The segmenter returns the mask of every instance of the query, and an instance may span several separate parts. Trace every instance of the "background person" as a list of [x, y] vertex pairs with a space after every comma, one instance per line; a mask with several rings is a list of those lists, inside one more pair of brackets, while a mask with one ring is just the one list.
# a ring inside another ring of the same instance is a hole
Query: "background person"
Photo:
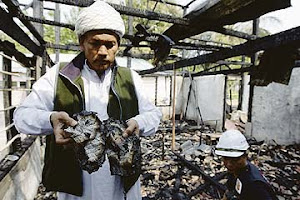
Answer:
[[228, 190], [225, 194], [223, 200], [231, 200], [235, 199], [244, 200], [277, 200], [277, 198], [269, 183], [268, 182], [258, 169], [257, 167], [250, 163], [247, 159], [247, 150], [249, 146], [246, 139], [242, 133], [237, 130], [228, 130], [222, 134], [216, 146], [215, 154], [222, 156], [222, 160], [229, 173], [227, 184]]

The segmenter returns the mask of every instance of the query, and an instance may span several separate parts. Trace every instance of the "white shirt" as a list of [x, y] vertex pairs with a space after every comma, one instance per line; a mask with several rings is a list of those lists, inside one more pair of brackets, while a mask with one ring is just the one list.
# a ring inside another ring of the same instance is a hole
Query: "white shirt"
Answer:
[[[49, 120], [54, 107], [55, 81], [56, 76], [59, 65], [55, 65], [33, 85], [33, 90], [24, 101], [16, 110], [14, 114], [14, 122], [17, 130], [22, 133], [29, 134], [53, 134], [53, 130]], [[120, 180], [119, 176], [111, 176], [107, 157], [106, 160], [102, 167], [97, 171], [89, 175], [86, 171], [83, 171], [83, 196], [79, 197], [61, 192], [58, 192], [58, 200], [124, 200], [123, 185]], [[110, 69], [106, 70], [100, 78], [95, 71], [90, 69], [87, 64], [85, 64], [82, 71], [82, 77], [84, 85], [86, 110], [97, 112], [98, 116], [102, 121], [108, 118], [107, 109], [109, 91], [112, 73]], [[145, 93], [140, 76], [131, 69], [137, 96], [140, 114], [134, 117], [143, 133], [141, 135], [146, 136], [155, 133], [159, 124], [161, 117], [161, 112], [150, 102]], [[141, 200], [140, 180], [138, 180], [132, 188], [127, 192], [127, 200]]]

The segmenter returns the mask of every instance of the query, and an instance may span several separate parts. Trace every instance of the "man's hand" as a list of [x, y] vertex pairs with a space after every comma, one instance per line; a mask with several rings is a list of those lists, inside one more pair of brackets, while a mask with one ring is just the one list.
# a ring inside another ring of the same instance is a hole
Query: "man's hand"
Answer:
[[123, 137], [127, 137], [132, 134], [135, 133], [133, 134], [139, 135], [139, 126], [136, 120], [132, 119], [129, 119], [127, 122], [128, 127], [127, 128], [124, 132], [123, 135]]
[[71, 140], [70, 135], [65, 132], [64, 133], [63, 127], [64, 125], [71, 126], [75, 126], [77, 123], [77, 121], [73, 119], [65, 112], [55, 112], [51, 114], [50, 119], [52, 123], [55, 137], [56, 143], [61, 145], [70, 143], [72, 139]]

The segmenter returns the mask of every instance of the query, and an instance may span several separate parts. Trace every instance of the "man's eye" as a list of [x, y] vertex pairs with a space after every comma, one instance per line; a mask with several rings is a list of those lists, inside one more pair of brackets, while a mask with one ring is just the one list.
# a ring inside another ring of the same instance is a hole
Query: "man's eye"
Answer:
[[105, 45], [107, 49], [109, 49], [113, 47], [114, 45], [114, 43], [106, 43]]
[[95, 47], [96, 46], [100, 45], [99, 44], [98, 42], [90, 42], [89, 44]]

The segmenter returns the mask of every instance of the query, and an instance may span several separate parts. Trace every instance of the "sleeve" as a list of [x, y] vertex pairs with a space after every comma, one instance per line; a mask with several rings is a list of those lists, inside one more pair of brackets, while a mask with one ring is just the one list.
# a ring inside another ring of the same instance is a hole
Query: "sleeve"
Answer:
[[149, 101], [149, 99], [145, 93], [143, 83], [141, 78], [136, 72], [132, 70], [132, 75], [136, 90], [137, 100], [138, 98], [139, 115], [135, 116], [134, 118], [137, 122], [139, 126], [141, 136], [148, 136], [155, 133], [157, 131], [162, 115], [162, 114], [158, 108], [153, 104]]
[[26, 134], [51, 134], [53, 129], [50, 122], [50, 115], [53, 113], [54, 101], [55, 84], [57, 73], [59, 66], [55, 65], [47, 71], [47, 73], [40, 78], [37, 82], [33, 84], [32, 91], [15, 111], [14, 114], [14, 124], [18, 132]]

